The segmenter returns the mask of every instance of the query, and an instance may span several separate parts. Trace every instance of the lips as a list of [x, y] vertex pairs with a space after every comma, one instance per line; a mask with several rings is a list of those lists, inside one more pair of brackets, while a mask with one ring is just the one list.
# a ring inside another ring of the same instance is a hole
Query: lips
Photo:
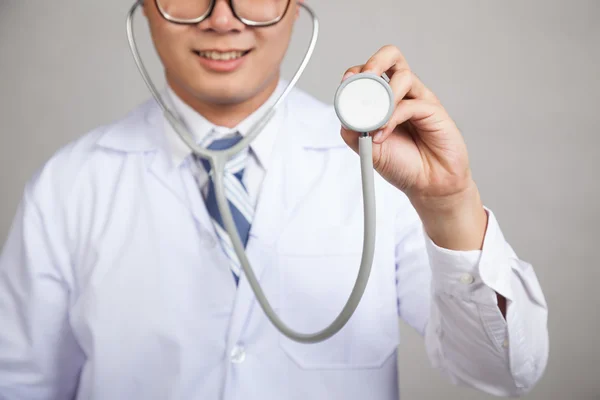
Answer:
[[198, 56], [209, 59], [213, 60], [222, 61], [227, 61], [237, 59], [242, 57], [247, 54], [251, 50], [232, 50], [228, 51], [206, 50], [201, 51], [194, 51]]
[[193, 50], [200, 64], [207, 69], [216, 72], [231, 72], [236, 70], [243, 64], [251, 50], [239, 50], [235, 49], [231, 50], [217, 50], [209, 49], [207, 50]]

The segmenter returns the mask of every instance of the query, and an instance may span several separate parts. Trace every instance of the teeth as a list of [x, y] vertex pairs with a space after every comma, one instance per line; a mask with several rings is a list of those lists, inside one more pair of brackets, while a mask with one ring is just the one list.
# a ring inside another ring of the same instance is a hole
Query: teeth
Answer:
[[221, 60], [225, 61], [239, 58], [245, 53], [242, 51], [235, 51], [220, 53], [222, 52], [210, 51], [200, 51], [199, 54], [202, 57], [214, 60]]

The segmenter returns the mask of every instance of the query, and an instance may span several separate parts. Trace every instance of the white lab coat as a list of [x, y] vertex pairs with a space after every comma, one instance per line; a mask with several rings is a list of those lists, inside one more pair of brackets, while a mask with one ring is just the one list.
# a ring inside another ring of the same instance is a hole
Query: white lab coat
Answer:
[[[548, 348], [546, 303], [531, 266], [517, 257], [505, 240], [491, 210], [483, 251], [459, 252], [438, 248], [424, 234], [417, 215], [403, 194], [378, 177], [376, 181], [377, 211], [377, 244], [371, 278], [360, 306], [346, 327], [327, 342], [311, 345], [294, 343], [278, 333], [268, 321], [243, 277], [236, 288], [188, 164], [174, 168], [164, 143], [164, 120], [157, 105], [150, 100], [119, 121], [92, 131], [58, 151], [28, 183], [0, 260], [0, 398], [12, 399], [203, 399], [398, 399], [396, 349], [399, 342], [398, 315], [425, 336], [425, 346], [433, 364], [453, 381], [498, 395], [516, 395], [529, 391], [546, 367]], [[332, 108], [295, 89], [283, 108], [285, 127], [278, 133], [270, 166], [261, 187], [247, 251], [251, 264], [276, 312], [294, 329], [305, 332], [318, 331], [333, 320], [347, 299], [356, 276], [362, 248], [362, 204], [359, 159], [340, 139], [339, 125]], [[495, 290], [509, 299], [507, 322], [497, 308]]]

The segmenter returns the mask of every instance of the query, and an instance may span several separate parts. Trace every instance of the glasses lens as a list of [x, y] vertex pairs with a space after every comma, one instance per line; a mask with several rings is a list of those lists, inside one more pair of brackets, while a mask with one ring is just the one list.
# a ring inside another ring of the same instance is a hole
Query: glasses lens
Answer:
[[[252, 23], [263, 24], [279, 20], [285, 13], [290, 0], [232, 0], [232, 4], [235, 14], [242, 19]], [[195, 20], [204, 16], [208, 13], [211, 4], [211, 0], [156, 0], [159, 9], [164, 16], [168, 19], [181, 21], [182, 22]]]
[[211, 0], [156, 0], [159, 9], [163, 15], [168, 18], [183, 21], [196, 19], [202, 17], [209, 11]]
[[232, 4], [236, 14], [243, 19], [258, 23], [265, 23], [274, 22], [280, 19], [285, 13], [289, 0], [233, 0]]

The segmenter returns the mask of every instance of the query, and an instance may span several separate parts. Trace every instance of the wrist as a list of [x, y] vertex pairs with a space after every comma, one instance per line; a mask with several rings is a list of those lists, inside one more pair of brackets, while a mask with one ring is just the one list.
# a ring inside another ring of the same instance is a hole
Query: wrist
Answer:
[[410, 199], [421, 219], [426, 233], [437, 246], [452, 250], [478, 250], [482, 248], [487, 226], [488, 216], [483, 206], [478, 189], [472, 180], [462, 191], [445, 196], [418, 196]]

